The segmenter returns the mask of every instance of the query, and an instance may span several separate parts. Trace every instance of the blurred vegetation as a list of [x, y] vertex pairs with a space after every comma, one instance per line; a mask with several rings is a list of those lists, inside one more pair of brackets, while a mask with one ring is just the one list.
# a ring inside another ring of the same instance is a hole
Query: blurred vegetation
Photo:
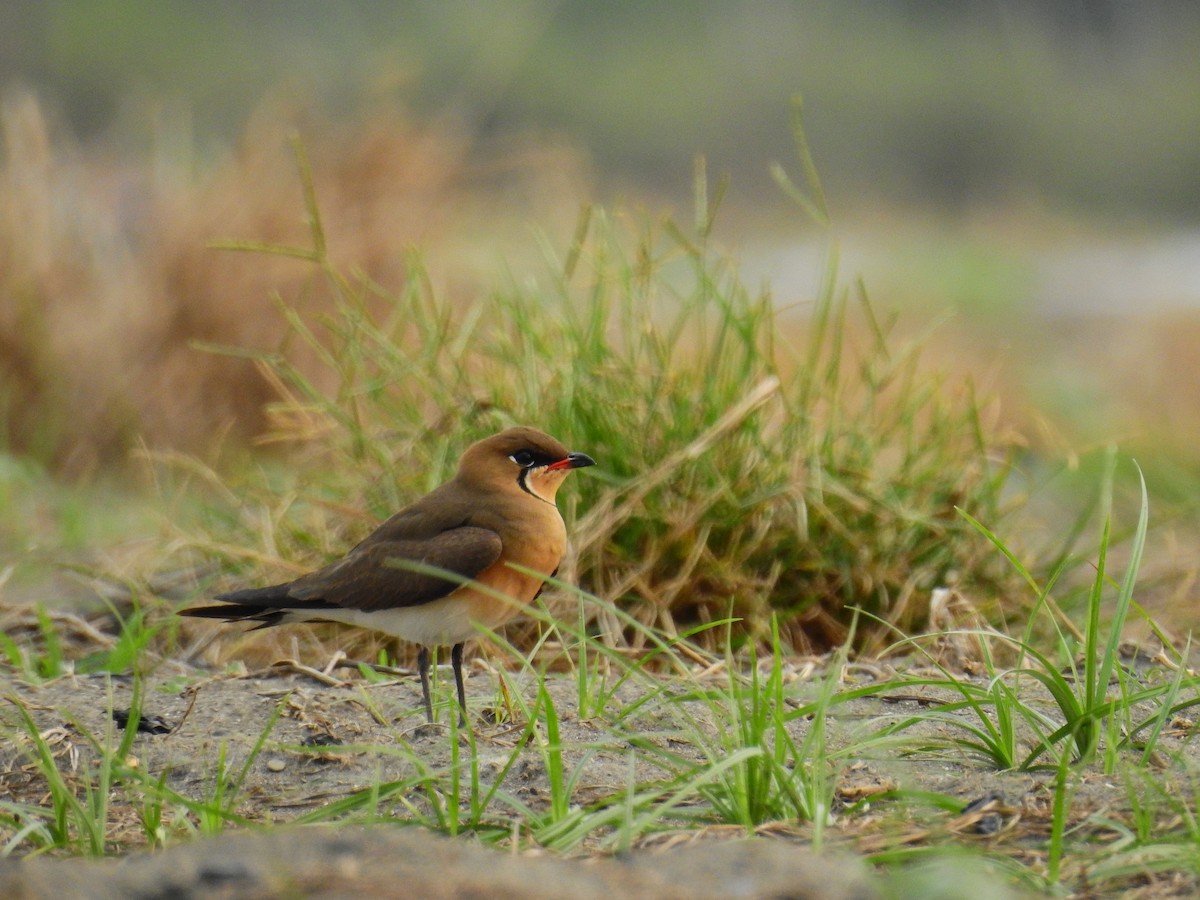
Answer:
[[137, 141], [150, 121], [188, 122], [201, 155], [232, 139], [265, 93], [285, 85], [312, 110], [352, 110], [394, 98], [397, 89], [423, 113], [455, 116], [475, 137], [559, 129], [594, 155], [600, 171], [616, 181], [686, 191], [680, 163], [700, 151], [754, 195], [770, 190], [765, 163], [790, 155], [790, 137], [780, 114], [792, 94], [805, 94], [816, 152], [833, 192], [867, 201], [874, 197], [950, 207], [1025, 194], [1059, 207], [1195, 221], [1200, 199], [1200, 63], [1200, 6], [1186, 0], [949, 3], [908, 0], [653, 3], [570, 0], [440, 3], [296, 0], [283, 4], [135, 0], [52, 2], [9, 0], [0, 12], [0, 83], [27, 82], [47, 95], [79, 133]]
[[[543, 300], [521, 277], [499, 298], [494, 258], [517, 247], [525, 273], [534, 221], [553, 245], [570, 232], [580, 203], [618, 191], [687, 208], [689, 160], [703, 151], [712, 171], [731, 173], [741, 210], [784, 205], [768, 163], [794, 158], [786, 111], [791, 96], [803, 93], [816, 158], [838, 206], [870, 211], [888, 250], [889, 276], [867, 279], [884, 307], [969, 305], [984, 327], [932, 345], [943, 385], [920, 384], [934, 420], [870, 407], [861, 419], [894, 443], [836, 431], [824, 449], [851, 468], [828, 522], [855, 519], [846, 546], [875, 544], [876, 559], [808, 560], [799, 568], [828, 582], [803, 601], [832, 614], [850, 597], [884, 613], [900, 607], [955, 568], [936, 543], [959, 496], [937, 473], [940, 466], [1001, 508], [987, 447], [1027, 441], [1072, 459], [1054, 432], [1072, 417], [1097, 444], [1123, 435], [1111, 409], [1117, 384], [1134, 420], [1150, 411], [1170, 439], [1151, 434], [1141, 445], [1179, 452], [1167, 489], [1195, 510], [1195, 391], [1194, 317], [1159, 324], [1168, 349], [1132, 340], [1123, 320], [1099, 337], [1086, 326], [1067, 344], [1061, 324], [1026, 315], [1031, 274], [1022, 250], [1039, 238], [1017, 214], [1006, 224], [1012, 244], [962, 228], [951, 240], [912, 239], [913, 208], [964, 223], [980, 208], [1047, 209], [1157, 221], [1169, 227], [1195, 221], [1200, 198], [1200, 6], [1179, 2], [972, 3], [882, 2], [636, 4], [632, 2], [398, 3], [189, 4], [179, 0], [16, 2], [0, 5], [0, 446], [15, 459], [0, 503], [0, 550], [29, 548], [30, 492], [119, 467], [140, 444], [212, 458], [276, 433], [284, 362], [321, 397], [339, 399], [336, 376], [272, 298], [308, 321], [341, 310], [346, 291], [294, 257], [216, 253], [208, 243], [225, 237], [296, 246], [311, 234], [285, 135], [294, 127], [305, 137], [323, 217], [327, 264], [377, 303], [418, 292], [455, 312]], [[700, 377], [690, 369], [645, 386], [647, 408], [681, 421], [651, 449], [666, 458], [736, 399], [698, 408], [695, 385], [672, 397], [672, 379]], [[980, 350], [1001, 321], [1025, 356], [993, 381], [1007, 401], [1003, 419], [977, 433], [974, 400], [957, 392], [995, 357]], [[751, 339], [803, 340], [808, 331], [785, 308], [819, 309], [829, 287], [811, 277], [768, 298], [777, 305]], [[665, 501], [653, 540], [663, 566], [701, 566], [680, 548], [689, 501]], [[662, 290], [678, 289], [678, 265], [656, 269], [659, 244], [607, 271], [630, 303], [645, 272], [666, 271]], [[699, 585], [607, 561], [613, 592], [678, 593]], [[715, 574], [697, 592], [709, 600], [782, 577], [765, 566], [747, 581]], [[56, 507], [41, 534], [81, 534], [76, 510]], [[893, 496], [885, 494], [898, 454], [912, 454], [917, 473]], [[613, 218], [628, 237], [655, 227], [615, 203]], [[613, 448], [650, 426], [629, 417], [609, 424]], [[273, 548], [274, 561], [343, 548], [334, 535], [327, 547]], [[925, 426], [935, 431], [946, 456], [918, 458]], [[195, 342], [244, 348], [242, 358], [199, 353]], [[624, 533], [629, 565], [656, 558]], [[826, 243], [787, 220], [786, 241]], [[720, 515], [728, 525], [742, 500], [729, 493]], [[371, 503], [369, 516], [383, 516], [402, 496]], [[1052, 416], [1023, 408], [1031, 388]], [[730, 527], [722, 554], [746, 536]], [[772, 535], [800, 546], [798, 529]], [[1079, 386], [1082, 371], [1110, 378]], [[810, 514], [829, 497], [805, 496]], [[881, 367], [895, 343], [875, 347]], [[415, 434], [403, 447], [421, 458]], [[672, 252], [693, 253], [688, 236]]]
[[[212, 249], [213, 240], [235, 238], [288, 242], [306, 234], [299, 185], [285, 138], [289, 131], [287, 110], [265, 103], [241, 150], [203, 177], [185, 177], [97, 152], [81, 153], [49, 124], [42, 105], [29, 94], [11, 94], [0, 115], [6, 153], [0, 163], [0, 445], [67, 476], [81, 477], [122, 459], [140, 440], [155, 448], [207, 450], [227, 438], [243, 443], [265, 431], [264, 405], [276, 394], [248, 363], [198, 353], [192, 342], [200, 340], [262, 349], [278, 347], [287, 327], [270, 301], [274, 292], [286, 293], [311, 310], [328, 305], [328, 291], [293, 259], [250, 259]], [[572, 151], [549, 143], [516, 155], [501, 149], [494, 160], [475, 154], [481, 172], [466, 165], [457, 132], [396, 116], [339, 129], [320, 122], [310, 152], [320, 179], [331, 256], [385, 284], [404, 284], [411, 244], [429, 246], [434, 257], [454, 262], [441, 265], [442, 282], [457, 297], [475, 289], [473, 258], [481, 225], [505, 229], [519, 210], [551, 227], [560, 219], [569, 227], [583, 175]], [[502, 241], [486, 243], [496, 253]]]

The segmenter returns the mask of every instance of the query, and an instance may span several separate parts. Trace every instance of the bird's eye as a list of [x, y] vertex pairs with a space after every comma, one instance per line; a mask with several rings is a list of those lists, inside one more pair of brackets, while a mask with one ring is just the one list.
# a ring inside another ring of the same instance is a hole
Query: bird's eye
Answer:
[[535, 461], [534, 455], [529, 450], [521, 450], [508, 457], [515, 463], [523, 468], [531, 467]]

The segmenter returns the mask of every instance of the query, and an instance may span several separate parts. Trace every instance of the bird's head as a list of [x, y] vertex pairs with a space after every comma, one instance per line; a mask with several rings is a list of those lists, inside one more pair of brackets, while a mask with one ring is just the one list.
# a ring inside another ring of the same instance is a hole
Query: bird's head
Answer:
[[595, 465], [595, 461], [585, 454], [570, 451], [554, 438], [534, 428], [519, 425], [472, 444], [463, 455], [458, 471], [458, 478], [493, 490], [513, 487], [553, 504], [557, 490], [567, 475], [574, 469]]

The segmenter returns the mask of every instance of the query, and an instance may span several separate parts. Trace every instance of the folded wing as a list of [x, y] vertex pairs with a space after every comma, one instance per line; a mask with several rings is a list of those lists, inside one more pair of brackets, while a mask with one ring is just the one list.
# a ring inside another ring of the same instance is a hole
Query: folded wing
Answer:
[[289, 583], [229, 592], [214, 596], [224, 604], [184, 610], [181, 614], [203, 618], [250, 619], [269, 625], [280, 622], [285, 611], [310, 612], [340, 608], [370, 611], [389, 608], [419, 606], [441, 598], [458, 588], [464, 580], [473, 579], [500, 558], [503, 548], [500, 536], [490, 529], [462, 525], [423, 539], [366, 540], [343, 559]]
[[[466, 526], [445, 531], [430, 539], [379, 541], [362, 546], [344, 559], [293, 582], [288, 591], [289, 597], [302, 601], [322, 601], [338, 607], [370, 611], [386, 608], [418, 606], [439, 599], [459, 587], [462, 581], [474, 578], [499, 559], [503, 548], [499, 535], [489, 529]], [[236, 594], [228, 598], [237, 601]]]

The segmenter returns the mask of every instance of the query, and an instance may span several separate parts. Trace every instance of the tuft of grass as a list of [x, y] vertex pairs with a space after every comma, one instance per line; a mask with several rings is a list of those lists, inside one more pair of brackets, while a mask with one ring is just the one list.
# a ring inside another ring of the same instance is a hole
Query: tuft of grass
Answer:
[[[738, 764], [727, 769], [723, 776], [706, 783], [701, 792], [719, 823], [740, 825], [751, 835], [759, 825], [776, 821], [812, 823], [812, 843], [819, 848], [832, 810], [835, 778], [825, 738], [826, 716], [846, 658], [834, 658], [824, 675], [819, 700], [798, 715], [787, 705], [778, 632], [775, 628], [769, 669], [764, 681], [757, 656], [752, 652], [745, 670], [731, 654], [726, 657], [727, 684], [718, 691], [706, 691], [703, 696], [714, 726], [711, 734], [708, 728], [693, 730], [691, 740], [702, 748], [705, 767], [725, 758], [741, 758]], [[797, 739], [788, 725], [807, 718], [808, 725], [804, 738]]]
[[4, 620], [5, 631], [0, 633], [0, 657], [13, 672], [28, 683], [40, 683], [71, 674], [144, 672], [158, 660], [154, 651], [171, 642], [168, 636], [175, 626], [170, 620], [159, 615], [157, 606], [137, 603], [124, 612], [109, 602], [108, 614], [117, 633], [112, 634], [80, 615], [62, 610], [51, 610], [41, 603], [28, 607], [7, 608]]
[[167, 783], [168, 772], [150, 774], [131, 755], [141, 711], [141, 679], [135, 676], [127, 725], [118, 735], [113, 724], [111, 689], [103, 734], [95, 734], [69, 717], [71, 731], [79, 736], [87, 754], [56, 752], [48, 732], [41, 731], [25, 704], [11, 697], [19, 722], [11, 737], [17, 745], [26, 747], [31, 769], [44, 785], [46, 801], [37, 805], [12, 799], [0, 800], [0, 832], [5, 838], [2, 855], [31, 850], [38, 852], [65, 851], [74, 855], [105, 856], [133, 842], [126, 823], [113, 815], [116, 809], [131, 809], [142, 830], [141, 840], [152, 846], [162, 846], [174, 834], [215, 834], [232, 825], [243, 827], [254, 824], [236, 811], [246, 778], [274, 728], [284, 705], [281, 701], [262, 729], [238, 771], [229, 771], [224, 742], [217, 753], [211, 792], [207, 797], [194, 797], [178, 792]]
[[[72, 724], [92, 750], [93, 760], [80, 773], [71, 765], [62, 765], [46, 733], [40, 730], [27, 706], [14, 699], [19, 721], [17, 738], [26, 746], [34, 768], [41, 776], [45, 785], [47, 802], [41, 806], [9, 800], [0, 801], [0, 828], [13, 833], [5, 845], [6, 855], [26, 842], [40, 851], [67, 850], [80, 855], [101, 856], [108, 853], [114, 790], [132, 771], [127, 762], [135, 733], [135, 727], [126, 728], [117, 739], [111, 715], [106, 718], [105, 733], [98, 738], [76, 723]], [[135, 679], [131, 700], [130, 720], [136, 722], [140, 712], [141, 683]], [[107, 706], [112, 709], [111, 682]]]
[[[57, 631], [44, 605], [38, 604], [35, 608], [38, 631], [42, 646], [41, 652], [30, 657], [23, 668], [36, 679], [53, 679], [65, 673], [66, 669], [65, 657]], [[14, 643], [5, 636], [5, 648], [11, 658], [18, 649]]]
[[[653, 650], [641, 656], [626, 653], [543, 609], [532, 613], [559, 637], [559, 651], [568, 661], [591, 657], [605, 660], [613, 686], [598, 692], [579, 671], [575, 680], [581, 707], [587, 697], [589, 717], [601, 727], [603, 738], [588, 748], [572, 748], [583, 756], [568, 774], [558, 736], [558, 715], [547, 690], [545, 669], [537, 669], [537, 705], [522, 712], [529, 718], [543, 717], [546, 736], [541, 752], [550, 785], [551, 804], [534, 836], [566, 850], [593, 831], [612, 829], [603, 844], [625, 846], [665, 827], [738, 826], [753, 835], [758, 827], [773, 822], [809, 823], [813, 841], [819, 845], [832, 811], [836, 754], [826, 747], [825, 720], [835, 703], [846, 647], [830, 665], [816, 699], [799, 705], [785, 685], [782, 647], [777, 627], [772, 629], [771, 654], [765, 676], [751, 649], [749, 661], [734, 655], [731, 643], [734, 621], [727, 618], [702, 628], [724, 633], [725, 659], [708, 656], [694, 643], [699, 633], [674, 637], [643, 623], [611, 603], [576, 591], [580, 603], [597, 606], [638, 633]], [[577, 809], [571, 801], [588, 753], [626, 747], [631, 769], [662, 772], [662, 779], [639, 783], [632, 779], [624, 793]], [[535, 662], [508, 643], [507, 652], [533, 672]], [[623, 686], [637, 686], [636, 699], [619, 701]], [[653, 673], [665, 667], [671, 676]]]
[[[1141, 503], [1126, 572], [1118, 587], [1112, 619], [1102, 624], [1102, 604], [1109, 581], [1106, 562], [1110, 548], [1112, 521], [1111, 502], [1116, 453], [1110, 451], [1102, 484], [1101, 535], [1096, 555], [1095, 574], [1087, 608], [1087, 618], [1081, 640], [1073, 624], [1068, 630], [1057, 620], [1059, 644], [1069, 667], [1064, 671], [1027, 641], [1016, 641], [1021, 657], [1033, 659], [1034, 666], [1018, 665], [1013, 674], [1027, 676], [1042, 685], [1049, 692], [1063, 720], [1060, 727], [1039, 739], [1022, 764], [1027, 768], [1052, 747], [1067, 738], [1073, 744], [1075, 758], [1086, 761], [1093, 759], [1115, 711], [1147, 698], [1145, 691], [1110, 700], [1110, 680], [1125, 674], [1118, 671], [1120, 641], [1130, 610], [1149, 521], [1149, 504], [1145, 482], [1139, 469]], [[975, 521], [975, 525], [1011, 560], [1015, 556], [996, 539], [995, 534]], [[1038, 591], [1038, 608], [1047, 603], [1056, 573], [1047, 587]], [[1026, 569], [1018, 564], [1021, 576], [1036, 587], [1036, 583]], [[1166, 688], [1150, 692], [1151, 698], [1165, 692]], [[1025, 719], [1033, 723], [1035, 717], [1026, 714]], [[1082, 669], [1076, 661], [1082, 656]]]
[[241, 790], [250, 771], [264, 747], [287, 703], [286, 695], [277, 705], [262, 727], [254, 743], [236, 774], [231, 775], [227, 767], [227, 745], [224, 741], [220, 743], [215, 767], [211, 796], [205, 801], [191, 805], [199, 818], [200, 831], [204, 834], [214, 834], [222, 832], [227, 824], [245, 822], [236, 812], [236, 805]]
[[[1082, 632], [1066, 619], [1050, 595], [1067, 560], [1063, 560], [1043, 587], [993, 531], [970, 519], [1038, 594], [1021, 638], [990, 630], [965, 630], [952, 633], [977, 639], [986, 680], [982, 685], [954, 675], [923, 647], [928, 638], [904, 638], [895, 646], [916, 647], [941, 674], [941, 678], [904, 678], [886, 684], [886, 689], [913, 685], [941, 686], [962, 697], [887, 726], [885, 734], [897, 734], [933, 720], [941, 725], [940, 737], [925, 744], [926, 749], [953, 748], [985, 760], [998, 769], [1045, 769], [1044, 755], [1059, 760], [1048, 768], [1061, 774], [1064, 757], [1079, 765], [1099, 760], [1105, 774], [1116, 772], [1123, 753], [1136, 747], [1144, 763], [1152, 757], [1168, 721], [1197, 704], [1195, 678], [1187, 672], [1185, 649], [1171, 678], [1148, 683], [1120, 661], [1120, 640], [1130, 613], [1149, 522], [1149, 506], [1144, 478], [1138, 470], [1141, 500], [1126, 570], [1120, 583], [1110, 581], [1105, 563], [1112, 545], [1112, 488], [1117, 454], [1109, 452], [1101, 489], [1101, 534], [1095, 553], [1095, 575]], [[1008, 668], [996, 664], [992, 648], [998, 644], [1017, 660]], [[1034, 636], [1039, 630], [1055, 635], [1055, 650], [1040, 650]], [[1110, 615], [1104, 611], [1109, 594], [1114, 593]], [[1050, 619], [1050, 628], [1038, 620]]]
[[[972, 586], [1006, 576], [955, 507], [996, 522], [1007, 507], [1002, 490], [1015, 447], [997, 433], [971, 387], [921, 366], [919, 341], [895, 347], [893, 322], [879, 318], [863, 290], [840, 286], [835, 249], [801, 325], [786, 316], [768, 290], [751, 291], [710, 235], [719, 204], [698, 168], [696, 226], [689, 232], [672, 222], [631, 228], [599, 207], [585, 207], [565, 249], [545, 244], [547, 275], [540, 283], [509, 283], [467, 305], [440, 296], [415, 255], [398, 291], [338, 265], [329, 252], [314, 179], [296, 145], [310, 231], [308, 244], [223, 242], [225, 248], [309, 266], [334, 299], [327, 311], [308, 315], [297, 300], [276, 299], [288, 334], [274, 352], [205, 344], [208, 351], [252, 361], [277, 398], [265, 408], [272, 426], [263, 439], [288, 448], [287, 468], [252, 468], [221, 477], [190, 460], [188, 467], [216, 486], [207, 526], [182, 542], [232, 571], [293, 573], [339, 556], [380, 519], [446, 478], [466, 443], [515, 422], [532, 422], [594, 456], [601, 464], [562, 492], [576, 552], [567, 574], [594, 594], [614, 599], [640, 622], [675, 632], [724, 617], [732, 600], [739, 641], [769, 643], [773, 617], [789, 650], [836, 646], [847, 636], [848, 608], [860, 608], [904, 628], [919, 626], [925, 614], [922, 593], [953, 578]], [[621, 646], [642, 650], [639, 631], [597, 620], [595, 630]], [[296, 359], [317, 360], [319, 376]]]

